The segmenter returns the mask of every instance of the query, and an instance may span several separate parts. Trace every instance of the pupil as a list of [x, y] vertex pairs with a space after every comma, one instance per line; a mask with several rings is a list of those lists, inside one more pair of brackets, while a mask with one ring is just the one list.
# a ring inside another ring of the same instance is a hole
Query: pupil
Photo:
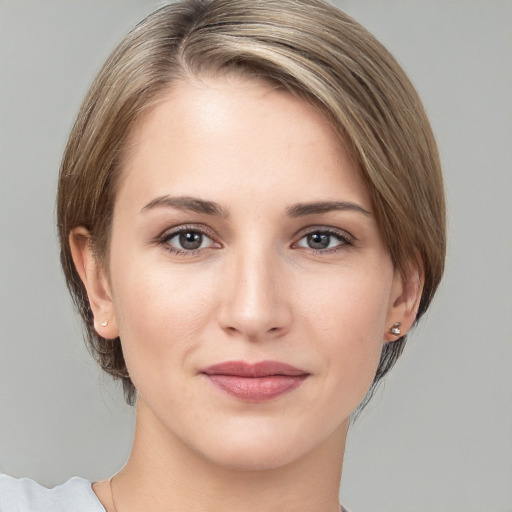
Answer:
[[318, 249], [326, 249], [329, 245], [330, 239], [330, 235], [319, 233], [315, 233], [308, 235], [308, 244], [311, 248]]
[[202, 242], [202, 234], [195, 232], [187, 232], [179, 234], [179, 238], [180, 244], [184, 249], [192, 250], [196, 249], [200, 247]]

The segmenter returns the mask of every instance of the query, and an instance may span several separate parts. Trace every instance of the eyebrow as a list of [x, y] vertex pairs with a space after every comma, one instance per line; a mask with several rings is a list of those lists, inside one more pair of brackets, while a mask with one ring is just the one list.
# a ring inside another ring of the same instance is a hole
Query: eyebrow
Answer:
[[[227, 218], [230, 212], [215, 202], [187, 196], [174, 197], [167, 195], [155, 198], [141, 209], [141, 213], [153, 209], [163, 207], [168, 207], [193, 211], [199, 213]], [[317, 201], [319, 202], [299, 203], [289, 206], [286, 210], [286, 214], [291, 217], [300, 217], [309, 215], [325, 213], [333, 211], [353, 211], [361, 213], [368, 217], [372, 213], [361, 206], [355, 203], [347, 201]]]
[[353, 211], [361, 213], [368, 217], [372, 213], [361, 206], [355, 203], [347, 201], [320, 201], [322, 202], [298, 203], [287, 208], [286, 212], [288, 216], [294, 217], [298, 217], [335, 211]]
[[223, 217], [228, 217], [229, 212], [223, 208], [218, 204], [214, 202], [188, 196], [174, 197], [166, 195], [155, 198], [155, 199], [142, 208], [141, 213], [159, 207], [170, 207], [185, 210], [190, 210], [199, 213]]

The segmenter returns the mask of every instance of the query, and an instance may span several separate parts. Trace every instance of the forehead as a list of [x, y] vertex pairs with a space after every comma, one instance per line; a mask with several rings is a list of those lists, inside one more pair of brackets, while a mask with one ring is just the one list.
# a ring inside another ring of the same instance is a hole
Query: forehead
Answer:
[[121, 167], [122, 173], [117, 194], [130, 194], [130, 201], [152, 200], [156, 195], [174, 194], [207, 196], [215, 190], [217, 201], [232, 200], [233, 187], [237, 189], [242, 197], [245, 191], [247, 198], [272, 196], [276, 200], [290, 199], [293, 195], [293, 202], [315, 199], [324, 199], [330, 194], [342, 193], [370, 206], [367, 191], [338, 134], [322, 112], [312, 104], [280, 88], [259, 80], [228, 76], [215, 78], [209, 77], [175, 83], [157, 103], [137, 120], [129, 136]]

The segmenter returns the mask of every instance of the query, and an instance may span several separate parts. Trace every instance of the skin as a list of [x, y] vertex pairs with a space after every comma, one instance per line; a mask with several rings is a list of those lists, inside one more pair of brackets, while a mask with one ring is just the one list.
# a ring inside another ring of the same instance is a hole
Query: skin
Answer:
[[[138, 120], [129, 138], [114, 210], [108, 276], [92, 256], [85, 228], [75, 228], [70, 237], [75, 264], [87, 288], [97, 331], [106, 338], [120, 337], [129, 372], [138, 391], [136, 433], [130, 460], [112, 482], [117, 512], [141, 510], [337, 511], [343, 455], [350, 414], [365, 395], [373, 379], [384, 342], [395, 341], [388, 329], [399, 320], [404, 333], [413, 322], [421, 286], [403, 281], [393, 267], [378, 230], [367, 191], [337, 134], [319, 111], [306, 102], [262, 82], [236, 77], [204, 77], [174, 84], [160, 102]], [[306, 371], [309, 376], [297, 389], [264, 402], [246, 402], [220, 391], [199, 373], [206, 366], [233, 359], [246, 361], [279, 360]], [[162, 197], [190, 197], [219, 204], [220, 216], [162, 203]], [[327, 201], [350, 203], [354, 207], [290, 216], [291, 206]], [[175, 230], [181, 227], [202, 240], [200, 249], [185, 251]], [[114, 510], [108, 482], [98, 482], [92, 486], [107, 510]], [[321, 236], [326, 248], [311, 247]]]

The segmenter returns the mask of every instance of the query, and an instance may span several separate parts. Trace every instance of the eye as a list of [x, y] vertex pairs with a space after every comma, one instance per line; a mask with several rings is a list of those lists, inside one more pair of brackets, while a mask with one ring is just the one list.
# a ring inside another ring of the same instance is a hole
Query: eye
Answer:
[[320, 251], [327, 252], [332, 249], [337, 250], [335, 249], [354, 244], [348, 234], [345, 234], [336, 230], [324, 229], [319, 229], [308, 233], [301, 238], [295, 245], [299, 247]]
[[212, 247], [215, 245], [212, 239], [201, 230], [184, 227], [182, 228], [163, 235], [161, 242], [166, 246], [166, 248], [172, 252], [181, 254], [195, 251], [201, 249]]

